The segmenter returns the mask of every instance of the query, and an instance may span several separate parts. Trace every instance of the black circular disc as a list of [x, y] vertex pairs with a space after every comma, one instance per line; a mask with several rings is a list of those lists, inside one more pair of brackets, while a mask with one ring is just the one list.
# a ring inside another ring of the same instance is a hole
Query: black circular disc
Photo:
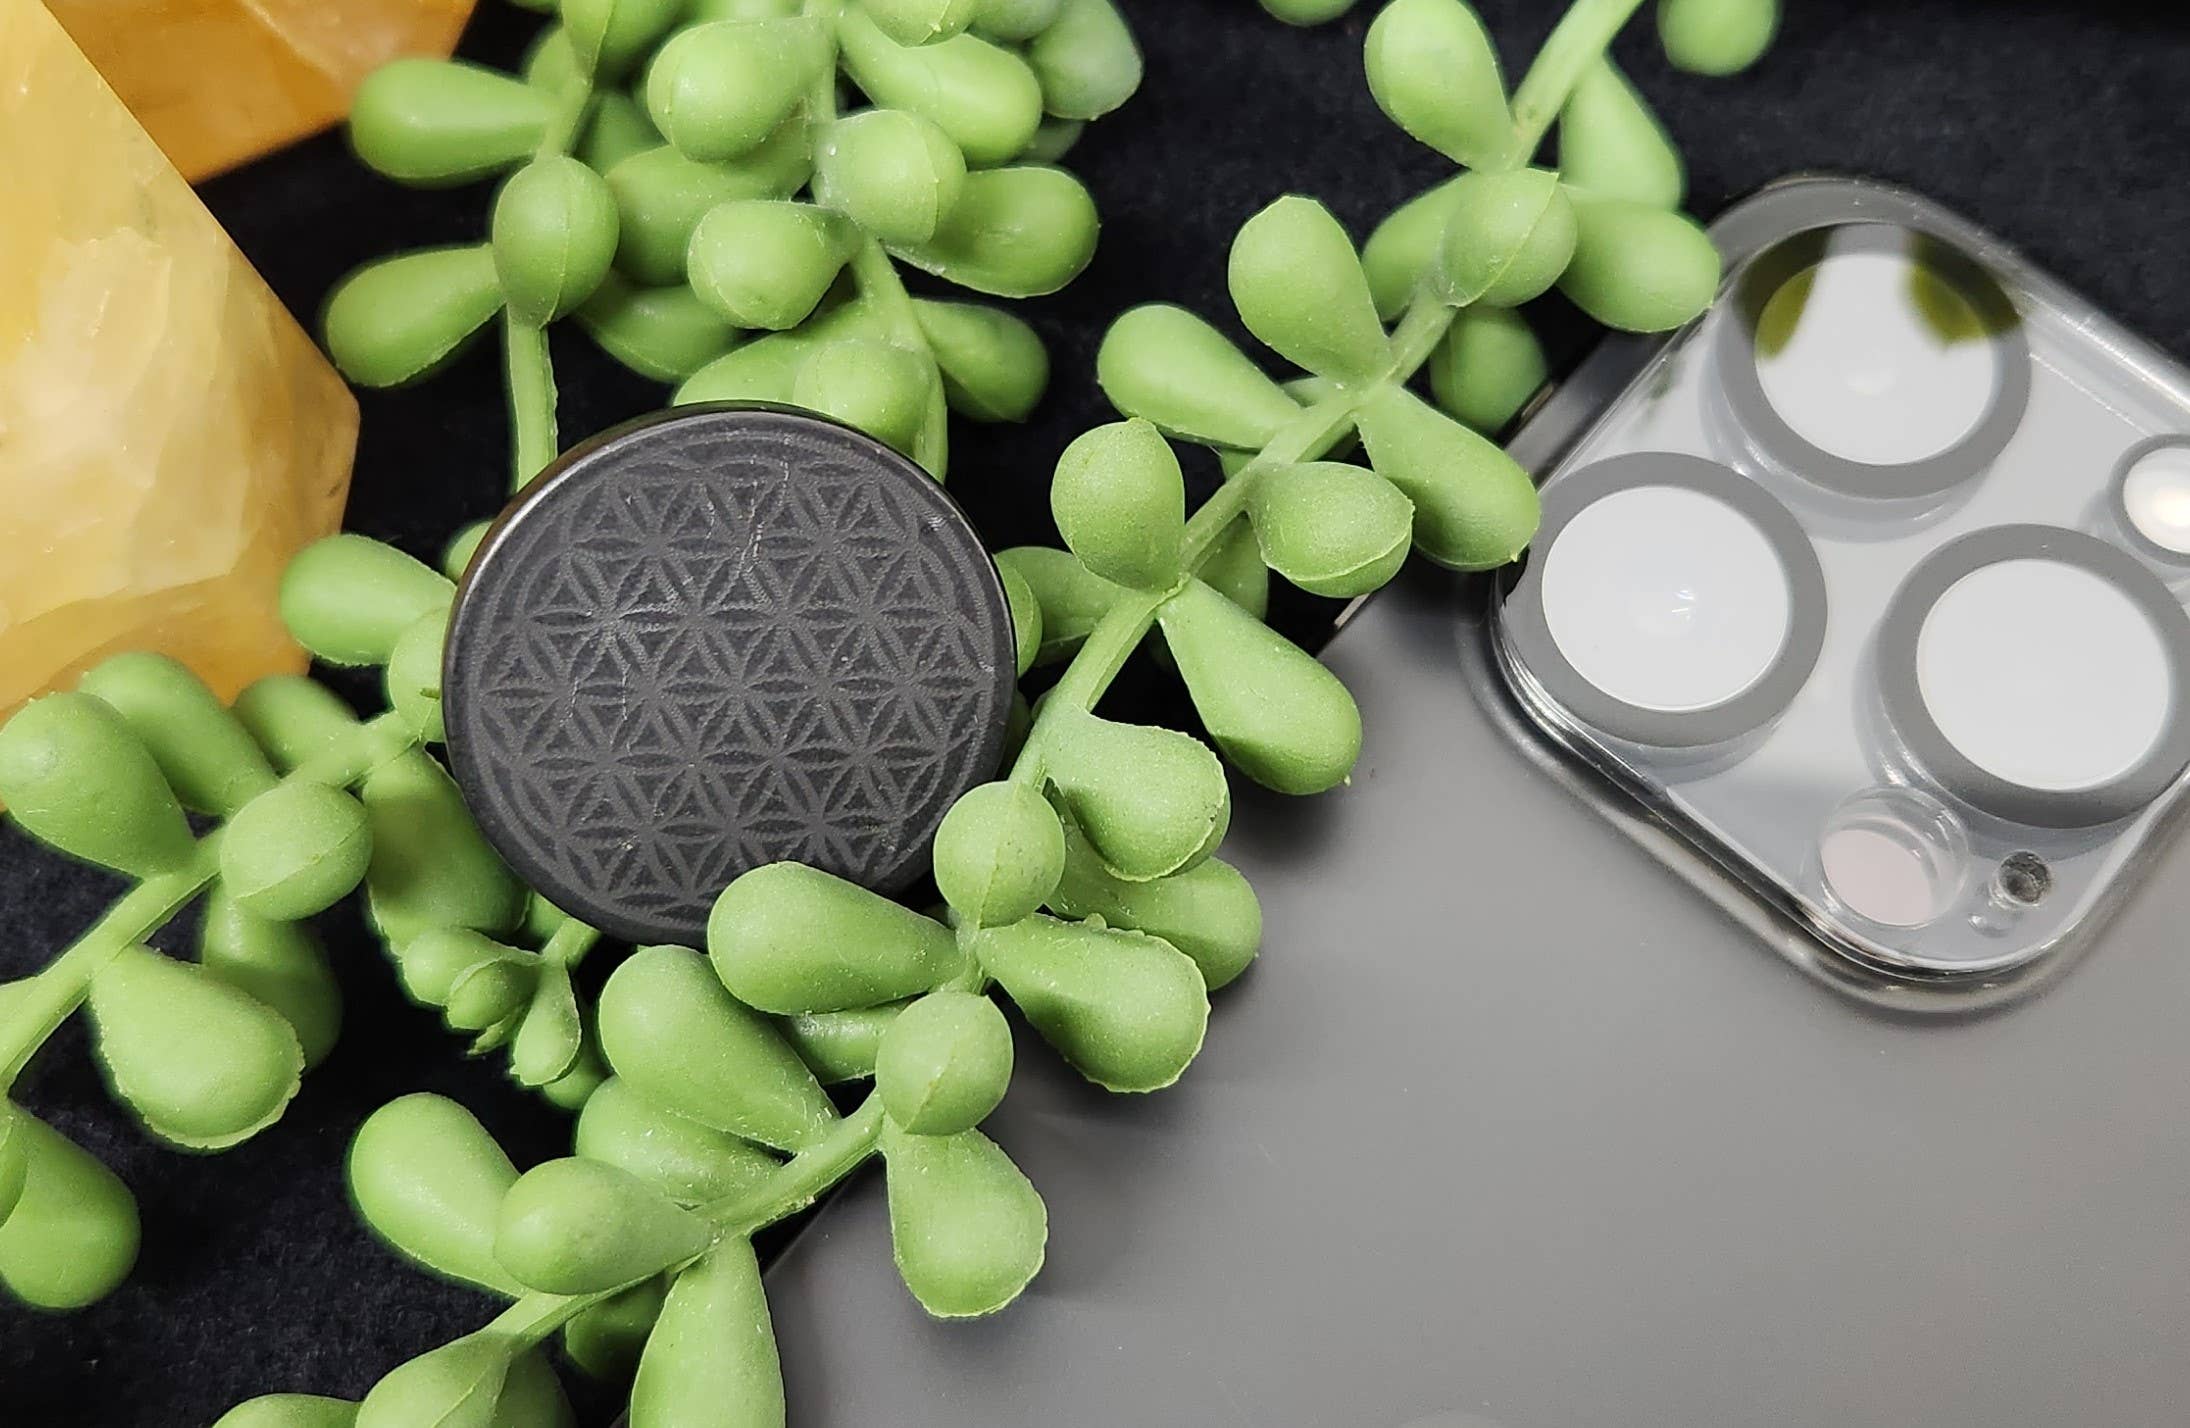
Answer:
[[463, 578], [446, 647], [444, 697], [452, 768], [489, 840], [533, 886], [563, 910], [631, 941], [698, 943], [716, 894], [739, 873], [773, 861], [800, 860], [882, 892], [896, 892], [922, 875], [935, 828], [960, 793], [991, 775], [1000, 757], [1015, 671], [1013, 626], [998, 573], [965, 515], [925, 471], [871, 438], [811, 414], [777, 407], [690, 407], [621, 427], [569, 452], [527, 487], [488, 531]]

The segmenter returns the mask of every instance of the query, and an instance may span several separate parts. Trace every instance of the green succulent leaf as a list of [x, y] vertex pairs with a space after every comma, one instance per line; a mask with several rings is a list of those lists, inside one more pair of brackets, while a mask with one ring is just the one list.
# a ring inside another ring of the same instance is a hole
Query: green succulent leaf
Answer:
[[31, 700], [0, 726], [0, 798], [17, 824], [35, 837], [75, 857], [139, 878], [182, 867], [194, 856], [194, 844], [182, 811], [153, 754], [112, 707], [89, 693], [62, 692]]
[[1242, 227], [1231, 249], [1228, 278], [1231, 295], [1247, 328], [1265, 344], [1308, 371], [1346, 383], [1376, 376], [1390, 361], [1390, 347], [1363, 267], [1348, 236], [1328, 210], [1313, 200], [1295, 196], [1279, 199]]
[[785, 861], [741, 874], [718, 898], [708, 920], [709, 955], [724, 987], [746, 1006], [780, 1014], [841, 1010], [902, 1000], [953, 979], [964, 971], [967, 961], [947, 927], [849, 881], [805, 865]]
[[781, 1428], [785, 1421], [784, 1391], [774, 1334], [758, 1265], [749, 1241], [727, 1237], [697, 1264], [677, 1276], [643, 1352], [631, 1396], [631, 1428]]
[[1391, 483], [1411, 503], [1415, 546], [1431, 559], [1456, 570], [1496, 569], [1516, 558], [1533, 538], [1541, 517], [1540, 499], [1532, 479], [1502, 448], [1428, 405], [1405, 388], [1390, 385], [1372, 396], [1360, 411], [1359, 430], [1376, 473]]
[[212, 1150], [237, 1144], [277, 1120], [300, 1085], [305, 1058], [294, 1030], [278, 1012], [192, 964], [175, 961], [145, 946], [125, 947], [93, 977], [87, 1004], [97, 1036], [97, 1054], [113, 1090], [156, 1136], [186, 1148]]
[[1113, 1092], [1149, 1092], [1172, 1086], [1199, 1052], [1206, 1034], [1209, 1009], [1206, 984], [1196, 963], [1168, 943], [1143, 933], [1036, 916], [1010, 926], [983, 930], [975, 942], [983, 966], [1008, 993], [1030, 1023], [1079, 1073]]
[[1476, 431], [1495, 436], [1506, 428], [1549, 379], [1549, 365], [1540, 343], [1523, 315], [1512, 309], [1473, 307], [1456, 311], [1453, 326], [1432, 356], [1429, 364], [1430, 384], [1441, 408]]
[[1379, 316], [1387, 321], [1397, 320], [1422, 286], [1425, 277], [1437, 270], [1445, 233], [1456, 199], [1456, 180], [1447, 180], [1408, 201], [1388, 216], [1372, 233], [1362, 251], [1362, 262]]
[[840, 118], [824, 133], [817, 157], [814, 190], [818, 202], [839, 212], [885, 244], [918, 245], [932, 241], [964, 193], [967, 171], [965, 156], [934, 121], [906, 110], [872, 109]]
[[587, 1099], [576, 1123], [573, 1145], [577, 1155], [620, 1168], [652, 1185], [683, 1204], [702, 1204], [755, 1190], [780, 1163], [776, 1157], [752, 1143], [704, 1125], [651, 1102], [620, 1077], [610, 1077]]
[[647, 113], [662, 136], [689, 158], [710, 163], [749, 153], [779, 128], [805, 98], [832, 62], [831, 46], [823, 21], [801, 18], [703, 23], [676, 32], [664, 43], [647, 69], [644, 92]]
[[1164, 605], [1159, 617], [1165, 639], [1206, 729], [1227, 759], [1260, 784], [1288, 794], [1314, 794], [1333, 788], [1346, 779], [1359, 755], [1362, 733], [1359, 711], [1343, 684], [1323, 665], [1204, 582], [1193, 581]]
[[1460, 0], [1396, 0], [1379, 14], [1368, 31], [1365, 53], [1370, 90], [1385, 113], [1412, 136], [1470, 169], [1497, 164], [1513, 145], [1513, 123], [1495, 50], [1475, 10]]
[[496, 1258], [521, 1284], [544, 1293], [576, 1296], [598, 1293], [647, 1277], [699, 1254], [713, 1241], [713, 1224], [639, 1177], [614, 1166], [578, 1157], [548, 1161], [521, 1176], [502, 1198], [494, 1244]]
[[1685, 170], [1677, 150], [1646, 102], [1609, 58], [1590, 67], [1578, 82], [1560, 117], [1559, 158], [1562, 179], [1573, 187], [1602, 195], [1670, 209], [1679, 207], [1685, 192]]
[[1064, 287], [1083, 271], [1095, 252], [1099, 223], [1093, 200], [1079, 180], [1061, 169], [1032, 165], [969, 172], [961, 194], [932, 239], [924, 244], [892, 244], [891, 251], [903, 261], [971, 290], [996, 296], [1019, 298], [1047, 295]]
[[958, 918], [974, 926], [989, 926], [1016, 921], [1036, 911], [1053, 891], [1063, 869], [1063, 832], [1055, 810], [1038, 790], [1013, 780], [980, 785], [963, 795], [943, 818], [935, 838], [933, 863], [937, 885]]
[[578, 1312], [564, 1329], [564, 1352], [590, 1376], [603, 1381], [628, 1381], [636, 1371], [645, 1344], [659, 1319], [668, 1287], [664, 1279], [656, 1276]]
[[808, 1013], [782, 1018], [778, 1025], [806, 1063], [824, 1084], [836, 1085], [872, 1077], [882, 1036], [907, 1003], [901, 1002], [874, 1007], [822, 1013]]
[[1066, 827], [1066, 871], [1049, 905], [1063, 917], [1074, 920], [1099, 919], [1112, 926], [1143, 932], [1167, 942], [1193, 960], [1210, 992], [1229, 984], [1245, 971], [1259, 950], [1263, 920], [1258, 900], [1246, 878], [1230, 865], [1212, 857], [1183, 873], [1152, 881], [1128, 882], [1111, 875], [1077, 827]]
[[0, 1223], [0, 1283], [17, 1301], [38, 1309], [71, 1310], [95, 1303], [117, 1288], [134, 1264], [141, 1238], [137, 1204], [125, 1184], [95, 1158], [27, 1112], [16, 1109], [9, 1142], [20, 1142], [24, 1176], [13, 1209]]
[[1046, 547], [1016, 547], [997, 554], [998, 567], [1025, 584], [1040, 610], [1040, 645], [1033, 661], [1037, 664], [1049, 664], [1070, 656], [1099, 621], [1125, 592], [1116, 584], [1090, 572], [1077, 557], [1067, 551]]
[[679, 383], [733, 347], [739, 331], [686, 284], [641, 288], [611, 272], [591, 299], [576, 312], [576, 319], [598, 345], [627, 367], [657, 381]]
[[1145, 71], [1142, 55], [1128, 25], [1111, 0], [1065, 0], [1050, 24], [1033, 37], [1024, 53], [1039, 82], [1046, 113], [1066, 120], [1089, 121], [1102, 117], [1124, 104], [1139, 88]]
[[279, 1011], [297, 1035], [307, 1068], [319, 1063], [333, 1046], [341, 1023], [342, 995], [319, 942], [306, 925], [269, 919], [248, 910], [217, 885], [204, 906], [199, 939], [199, 962], [208, 975]]
[[287, 782], [272, 786], [252, 799], [231, 818], [218, 846], [222, 887], [246, 910], [276, 921], [296, 921], [325, 910], [357, 887], [370, 863], [373, 843], [366, 809], [347, 791], [313, 783]]
[[1391, 481], [1365, 468], [1334, 462], [1313, 462], [1270, 470], [1255, 488], [1249, 506], [1263, 557], [1270, 567], [1301, 588], [1318, 595], [1350, 599], [1382, 587], [1402, 566], [1413, 535], [1413, 504]]
[[319, 659], [341, 667], [387, 664], [400, 637], [420, 619], [448, 608], [454, 597], [454, 585], [438, 572], [389, 545], [352, 533], [341, 533], [311, 543], [293, 557], [283, 573], [279, 599], [282, 620], [292, 635]]
[[1660, 38], [1669, 60], [1678, 68], [1701, 75], [1727, 77], [1751, 66], [1768, 49], [1777, 31], [1780, 15], [1780, 0], [1659, 0], [1657, 19]]
[[276, 774], [248, 730], [196, 675], [169, 656], [148, 652], [131, 652], [108, 657], [86, 673], [78, 687], [108, 704], [150, 752], [162, 775], [185, 808], [226, 817], [272, 785]]
[[1258, 450], [1299, 413], [1299, 405], [1215, 328], [1188, 311], [1165, 304], [1133, 308], [1116, 320], [1106, 334], [1097, 357], [1097, 380], [1113, 406], [1125, 415], [1142, 417], [1173, 436], [1240, 450]]
[[544, 136], [553, 111], [547, 93], [509, 76], [461, 61], [406, 57], [389, 61], [366, 76], [352, 98], [348, 133], [353, 150], [368, 167], [398, 181], [419, 185], [460, 184], [498, 172], [532, 155]]
[[892, 1020], [881, 1041], [875, 1071], [876, 1090], [892, 1123], [906, 1132], [923, 1135], [951, 1135], [980, 1125], [1003, 1099], [1013, 1070], [1013, 1043], [1010, 1027], [995, 1004], [985, 996], [945, 989], [914, 1001]]
[[258, 1397], [237, 1405], [215, 1422], [212, 1428], [354, 1428], [359, 1405], [348, 1400], [301, 1394], [276, 1394]]
[[923, 1136], [885, 1129], [882, 1140], [894, 1254], [901, 1277], [922, 1308], [937, 1318], [967, 1318], [996, 1313], [1014, 1301], [1041, 1268], [1047, 1247], [1047, 1211], [1037, 1191], [1008, 1156], [976, 1129], [949, 1136]]
[[332, 292], [324, 316], [324, 337], [330, 357], [346, 377], [362, 386], [377, 388], [402, 386], [427, 376], [452, 359], [466, 341], [502, 308], [503, 296], [491, 244], [424, 249], [380, 259], [355, 270]]
[[963, 153], [969, 165], [984, 168], [1009, 162], [1023, 154], [1039, 129], [1044, 107], [1041, 82], [1021, 55], [970, 34], [959, 34], [931, 43], [904, 46], [891, 38], [863, 10], [850, 10], [839, 19], [840, 61], [853, 83], [879, 107], [911, 111], [933, 122]]
[[1068, 545], [1093, 574], [1122, 586], [1165, 589], [1180, 579], [1185, 520], [1185, 493], [1180, 464], [1160, 432], [1149, 422], [1137, 418], [1091, 429], [1069, 445], [1057, 464], [1051, 487], [1051, 510]]
[[612, 973], [601, 994], [597, 1016], [601, 1047], [614, 1073], [653, 1103], [723, 1132], [782, 1150], [799, 1150], [826, 1132], [837, 1118], [833, 1106], [790, 1045], [769, 1021], [731, 996], [708, 963], [696, 951], [656, 946], [637, 951]]
[[405, 1096], [378, 1108], [360, 1127], [347, 1153], [346, 1174], [351, 1196], [365, 1222], [399, 1253], [437, 1274], [514, 1298], [523, 1288], [494, 1255], [494, 1242], [501, 1204], [519, 1176], [502, 1148], [467, 1109], [443, 1097], [421, 1093]]
[[506, 306], [516, 322], [538, 327], [572, 312], [601, 286], [618, 246], [618, 219], [615, 198], [604, 179], [585, 163], [566, 155], [552, 154], [536, 158], [510, 176], [496, 197], [490, 227], [494, 264]]
[[1706, 232], [1684, 215], [1634, 201], [1576, 193], [1573, 207], [1577, 217], [1577, 239], [1573, 260], [1559, 283], [1562, 292], [1587, 314], [1610, 328], [1639, 332], [1667, 331], [1700, 315], [1716, 293], [1722, 272], [1720, 255]]
[[1509, 308], [1543, 294], [1559, 279], [1575, 253], [1577, 226], [1574, 206], [1556, 175], [1538, 168], [1464, 174], [1453, 182], [1450, 212], [1440, 254], [1440, 272], [1447, 299], [1455, 305], [1484, 304]]
[[1011, 314], [987, 305], [915, 299], [913, 307], [920, 329], [940, 370], [944, 394], [952, 410], [969, 419], [986, 422], [1015, 422], [1027, 419], [1047, 388], [1050, 366], [1046, 348], [1032, 327]]
[[1045, 712], [1043, 752], [1047, 774], [1062, 804], [1116, 876], [1138, 882], [1180, 872], [1207, 856], [1223, 836], [1230, 814], [1229, 790], [1218, 757], [1198, 740], [1172, 730], [1116, 723], [1068, 706]]

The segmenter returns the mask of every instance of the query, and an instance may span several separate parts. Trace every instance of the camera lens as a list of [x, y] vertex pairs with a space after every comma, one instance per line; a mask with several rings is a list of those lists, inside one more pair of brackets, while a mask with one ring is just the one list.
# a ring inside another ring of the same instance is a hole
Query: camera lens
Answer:
[[1672, 453], [1645, 453], [1611, 459], [1566, 476], [1546, 489], [1544, 522], [1529, 560], [1501, 608], [1502, 630], [1515, 660], [1569, 716], [1621, 739], [1659, 748], [1693, 749], [1721, 744], [1770, 722], [1798, 692], [1818, 657], [1824, 623], [1824, 580], [1813, 549], [1792, 516], [1757, 484], [1718, 464]]
[[2163, 435], [2133, 447], [2118, 464], [2108, 489], [2107, 504], [2112, 518], [2111, 525], [2141, 557], [2163, 568], [2171, 579], [2178, 581], [2190, 570], [2190, 438]]
[[1770, 468], [1847, 497], [1891, 502], [1936, 498], [1983, 473], [2015, 434], [2029, 397], [2029, 353], [2015, 306], [1991, 275], [1960, 251], [1926, 235], [1893, 225], [1859, 224], [1807, 231], [1768, 250], [1745, 267], [1719, 324], [1716, 355], [1736, 436]]
[[1880, 627], [1877, 674], [1891, 729], [1917, 767], [1949, 792], [1995, 817], [2042, 827], [2081, 829], [2126, 817], [2157, 797], [2190, 763], [2189, 619], [2154, 575], [2117, 548], [2077, 531], [2027, 525], [1990, 528], [1954, 541], [1926, 559], [1897, 593]]

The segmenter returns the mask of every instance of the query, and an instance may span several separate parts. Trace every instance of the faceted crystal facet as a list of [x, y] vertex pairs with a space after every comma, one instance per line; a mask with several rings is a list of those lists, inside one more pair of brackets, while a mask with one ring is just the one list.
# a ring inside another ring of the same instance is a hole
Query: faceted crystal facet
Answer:
[[303, 665], [276, 614], [279, 575], [296, 549], [339, 526], [355, 442], [358, 409], [341, 380], [38, 0], [0, 0], [0, 169], [9, 190], [0, 221], [0, 716], [114, 651], [148, 647], [181, 657], [226, 696], [256, 676]]
[[45, 0], [50, 9], [187, 178], [199, 179], [327, 127], [345, 116], [352, 91], [368, 72], [398, 55], [449, 55], [472, 8], [472, 0]]

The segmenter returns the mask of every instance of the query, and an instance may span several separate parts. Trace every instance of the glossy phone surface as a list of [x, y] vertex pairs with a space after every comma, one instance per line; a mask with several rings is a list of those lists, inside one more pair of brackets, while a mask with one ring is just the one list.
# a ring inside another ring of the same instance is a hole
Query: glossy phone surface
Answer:
[[[1976, 996], [1861, 963], [1668, 807], [1552, 733], [1501, 671], [1491, 583], [1415, 572], [1356, 612], [1323, 656], [1361, 702], [1366, 752], [1349, 786], [1307, 802], [1241, 789], [1227, 852], [1261, 891], [1269, 929], [1259, 965], [1219, 997], [1206, 1051], [1177, 1088], [1149, 1097], [1117, 1098], [1083, 1084], [1029, 1036], [1010, 1098], [989, 1126], [1048, 1197], [1050, 1262], [1019, 1305], [991, 1321], [929, 1321], [895, 1280], [881, 1178], [870, 1173], [837, 1198], [774, 1266], [770, 1281], [794, 1425], [1270, 1425], [1274, 1428], [1749, 1428], [2033, 1428], [2182, 1424], [2190, 1400], [2190, 857], [2158, 819], [2087, 931], [2089, 954]], [[1656, 350], [1636, 344], [1597, 356], [1515, 443], [1535, 469], [1550, 470]]]

